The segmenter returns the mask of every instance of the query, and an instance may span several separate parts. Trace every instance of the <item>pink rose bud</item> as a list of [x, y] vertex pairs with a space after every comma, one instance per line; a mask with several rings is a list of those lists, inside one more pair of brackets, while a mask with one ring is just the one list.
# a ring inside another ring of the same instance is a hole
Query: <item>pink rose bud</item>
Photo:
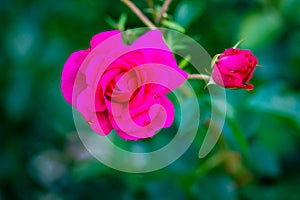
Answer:
[[253, 73], [258, 61], [256, 57], [252, 53], [250, 50], [243, 50], [236, 48], [231, 48], [226, 50], [221, 54], [218, 57], [213, 67], [212, 76], [213, 80], [218, 84], [226, 88], [240, 88], [248, 90], [253, 90], [254, 88], [253, 84], [246, 84], [252, 77]]

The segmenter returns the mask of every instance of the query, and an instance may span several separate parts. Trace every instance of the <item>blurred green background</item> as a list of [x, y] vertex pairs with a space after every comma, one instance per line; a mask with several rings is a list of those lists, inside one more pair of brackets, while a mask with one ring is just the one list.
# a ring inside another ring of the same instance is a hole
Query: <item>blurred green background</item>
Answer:
[[[186, 29], [186, 34], [196, 39], [212, 56], [232, 46], [241, 38], [249, 38], [241, 47], [250, 48], [257, 57], [262, 67], [257, 68], [252, 82], [256, 85], [255, 91], [227, 90], [228, 106], [228, 115], [221, 140], [211, 153], [203, 159], [199, 159], [197, 155], [206, 127], [210, 104], [205, 100], [208, 96], [199, 82], [190, 81], [200, 93], [199, 98], [202, 119], [199, 123], [199, 133], [193, 144], [183, 156], [171, 165], [158, 171], [145, 174], [130, 174], [117, 171], [104, 166], [90, 155], [82, 145], [76, 132], [72, 116], [72, 109], [63, 99], [60, 89], [60, 78], [63, 65], [71, 52], [88, 48], [90, 38], [96, 33], [110, 29], [111, 20], [106, 17], [117, 20], [124, 11], [128, 17], [126, 28], [132, 28], [144, 26], [139, 20], [122, 2], [110, 0], [62, 0], [58, 1], [38, 0], [0, 0], [0, 90], [0, 134], [0, 199], [33, 199], [46, 200], [69, 199], [156, 199], [247, 199], [251, 200], [262, 199], [300, 199], [300, 69], [300, 0], [230, 0], [226, 1], [216, 0], [173, 0], [169, 10], [169, 20], [175, 22]], [[135, 144], [151, 149], [173, 137], [172, 128], [162, 132], [151, 140], [140, 141]], [[136, 4], [147, 13], [147, 2], [135, 0]], [[123, 141], [124, 145], [131, 146], [133, 142]], [[163, 1], [153, 1], [157, 6], [161, 5]]]

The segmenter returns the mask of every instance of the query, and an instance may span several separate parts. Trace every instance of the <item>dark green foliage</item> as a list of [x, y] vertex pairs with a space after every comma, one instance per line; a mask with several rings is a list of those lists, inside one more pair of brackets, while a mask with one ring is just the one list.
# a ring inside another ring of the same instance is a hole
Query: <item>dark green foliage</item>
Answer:
[[[256, 85], [254, 91], [250, 92], [239, 90], [227, 91], [228, 107], [228, 118], [225, 125], [222, 138], [210, 154], [203, 159], [198, 159], [198, 151], [205, 134], [210, 113], [210, 105], [207, 91], [203, 90], [204, 84], [194, 81], [189, 81], [199, 93], [201, 117], [199, 129], [197, 137], [193, 144], [183, 156], [171, 165], [158, 171], [145, 174], [129, 174], [113, 170], [101, 164], [86, 151], [75, 131], [71, 106], [64, 101], [60, 89], [60, 81], [61, 71], [65, 61], [71, 52], [88, 48], [90, 38], [96, 33], [110, 29], [105, 19], [111, 18], [118, 22], [121, 13], [127, 12], [126, 28], [135, 28], [143, 25], [120, 1], [102, 0], [63, 0], [59, 1], [39, 0], [0, 0], [0, 157], [0, 199], [50, 200], [55, 199], [122, 199], [126, 200], [137, 199], [251, 199], [300, 199], [299, 191], [300, 185], [300, 69], [300, 4], [298, 0], [279, 0], [273, 1], [263, 0], [247, 1], [230, 0], [226, 1], [216, 0], [203, 1], [191, 0], [173, 1], [169, 11], [171, 21], [186, 29], [186, 34], [196, 39], [212, 56], [232, 46], [243, 37], [249, 38], [241, 47], [251, 49], [258, 59], [261, 66], [257, 68], [252, 82]], [[174, 125], [153, 138], [137, 143], [147, 149], [155, 150], [166, 144], [172, 139], [177, 120]], [[131, 149], [132, 142], [117, 140], [118, 145]], [[135, 0], [139, 7], [146, 8], [146, 2]], [[123, 13], [122, 23], [126, 21]], [[158, 4], [162, 1], [153, 1]]]

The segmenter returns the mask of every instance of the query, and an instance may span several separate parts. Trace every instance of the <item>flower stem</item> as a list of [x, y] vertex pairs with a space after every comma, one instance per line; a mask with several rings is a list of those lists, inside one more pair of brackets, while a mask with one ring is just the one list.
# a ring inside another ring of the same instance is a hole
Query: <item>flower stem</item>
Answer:
[[156, 19], [156, 21], [155, 21], [157, 25], [160, 25], [161, 21], [167, 10], [172, 1], [173, 0], [165, 0], [164, 4], [162, 6], [159, 14]]
[[209, 81], [210, 80], [210, 76], [202, 74], [189, 74], [188, 77], [188, 79], [196, 79], [200, 80]]
[[138, 17], [143, 23], [151, 29], [156, 29], [157, 27], [146, 17], [136, 5], [129, 0], [121, 0], [121, 2], [122, 2], [130, 8]]

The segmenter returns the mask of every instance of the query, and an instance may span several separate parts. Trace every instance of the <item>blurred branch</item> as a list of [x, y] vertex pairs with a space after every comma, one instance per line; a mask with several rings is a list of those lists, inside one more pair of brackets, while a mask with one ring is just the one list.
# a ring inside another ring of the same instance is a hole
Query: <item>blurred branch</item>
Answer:
[[156, 29], [157, 27], [144, 15], [138, 7], [136, 7], [136, 5], [129, 0], [121, 0], [121, 2], [122, 2], [130, 8], [138, 17], [141, 21], [151, 29]]
[[164, 4], [163, 5], [157, 18], [156, 17], [156, 21], [155, 21], [158, 26], [160, 24], [162, 19], [166, 13], [167, 10], [172, 1], [173, 0], [165, 0]]

